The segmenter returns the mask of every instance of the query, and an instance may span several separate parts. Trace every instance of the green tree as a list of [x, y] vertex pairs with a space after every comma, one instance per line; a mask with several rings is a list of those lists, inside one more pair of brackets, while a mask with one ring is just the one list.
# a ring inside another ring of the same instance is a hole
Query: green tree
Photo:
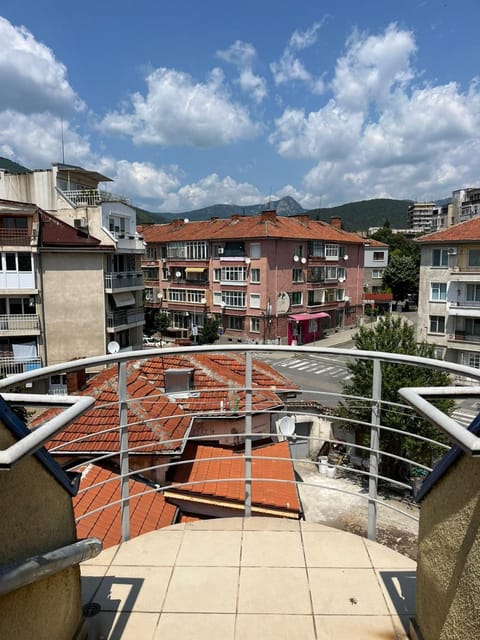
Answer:
[[155, 315], [154, 322], [155, 329], [159, 332], [162, 340], [165, 333], [170, 325], [170, 321], [169, 317], [166, 313], [162, 312]]
[[370, 237], [388, 245], [389, 249], [390, 255], [412, 256], [419, 265], [420, 255], [420, 246], [411, 239], [406, 237], [400, 233], [394, 233], [390, 227], [390, 223], [387, 219], [384, 223], [383, 227]]
[[203, 325], [199, 338], [200, 344], [212, 344], [219, 338], [218, 331], [220, 324], [218, 320], [214, 318], [206, 318]]
[[[415, 328], [402, 319], [386, 315], [372, 328], [361, 327], [358, 334], [354, 337], [355, 347], [362, 350], [405, 354], [430, 358], [434, 358], [434, 347], [425, 342], [417, 343], [415, 339]], [[451, 384], [448, 374], [439, 370], [404, 364], [382, 362], [382, 401], [397, 403], [405, 403], [397, 392], [401, 387], [445, 386]], [[412, 437], [382, 429], [380, 435], [380, 449], [387, 452], [411, 459], [429, 466], [444, 450], [438, 447]], [[446, 443], [448, 439], [435, 427], [409, 410], [382, 404], [380, 419], [382, 425]], [[373, 361], [357, 359], [347, 365], [352, 375], [349, 381], [343, 384], [343, 392], [345, 396], [368, 397], [372, 395]], [[348, 419], [371, 422], [371, 405], [369, 401], [346, 397], [339, 405], [339, 415]], [[399, 477], [397, 461], [387, 456], [382, 456], [381, 473], [389, 477]], [[370, 440], [370, 429], [366, 427], [355, 428], [357, 443], [368, 447]], [[446, 414], [450, 415], [454, 408], [454, 401], [447, 399], [440, 399], [432, 402]]]
[[418, 291], [419, 283], [419, 268], [414, 258], [410, 256], [392, 255], [389, 259], [389, 263], [384, 272], [383, 277], [383, 286], [391, 289], [394, 300], [404, 300], [408, 294], [414, 293]]

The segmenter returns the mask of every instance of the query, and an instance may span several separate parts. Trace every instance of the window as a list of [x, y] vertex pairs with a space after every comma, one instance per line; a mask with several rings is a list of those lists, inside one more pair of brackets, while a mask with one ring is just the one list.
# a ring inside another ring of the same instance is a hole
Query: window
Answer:
[[109, 216], [109, 230], [114, 236], [118, 234], [124, 234], [126, 229], [126, 218], [118, 216]]
[[244, 291], [227, 291], [222, 293], [222, 299], [226, 306], [231, 307], [236, 307], [245, 308], [246, 304], [246, 295]]
[[251, 283], [260, 283], [260, 269], [258, 268], [252, 268], [250, 271], [250, 279]]
[[186, 258], [193, 260], [205, 260], [208, 256], [208, 247], [206, 241], [187, 241], [186, 244]]
[[221, 271], [223, 271], [219, 268], [214, 268], [213, 273], [213, 279], [215, 282], [219, 282], [221, 278]]
[[330, 243], [326, 243], [325, 248], [325, 258], [328, 259], [332, 260], [340, 258], [339, 257], [339, 245], [337, 244]]
[[310, 243], [310, 255], [313, 257], [324, 257], [325, 255], [325, 245], [323, 241], [317, 240], [315, 240]]
[[344, 296], [345, 290], [343, 289], [337, 289], [336, 292], [336, 297], [337, 301], [342, 301], [344, 300]]
[[295, 245], [294, 248], [293, 254], [294, 256], [298, 256], [299, 258], [303, 257], [304, 253], [304, 246], [302, 245]]
[[430, 333], [438, 333], [442, 334], [445, 333], [445, 316], [430, 316], [430, 330], [429, 328]]
[[303, 282], [303, 269], [297, 268], [293, 268], [292, 273], [292, 281], [295, 282]]
[[480, 336], [480, 319], [476, 318], [465, 318], [465, 334], [468, 336], [476, 337]]
[[312, 306], [316, 305], [323, 304], [325, 299], [325, 290], [323, 289], [308, 290], [308, 300], [307, 305]]
[[261, 256], [261, 252], [260, 243], [250, 243], [250, 258], [253, 259], [259, 259]]
[[222, 296], [221, 292], [214, 292], [213, 297], [213, 302], [215, 306], [221, 306], [222, 302]]
[[480, 284], [467, 284], [467, 289], [466, 298], [468, 302], [480, 302]]
[[325, 279], [325, 267], [323, 266], [317, 266], [315, 267], [311, 267], [308, 272], [308, 281], [311, 282], [323, 282]]
[[446, 301], [446, 295], [447, 287], [446, 283], [431, 283], [431, 300], [436, 301]]
[[147, 260], [156, 260], [157, 258], [157, 247], [154, 247], [150, 246], [148, 247], [147, 248]]
[[374, 251], [373, 254], [373, 261], [383, 261], [385, 258], [385, 252], [383, 251]]
[[246, 282], [246, 267], [233, 266], [231, 267], [222, 267], [220, 271], [221, 271], [221, 281], [226, 282]]
[[252, 308], [259, 309], [260, 307], [260, 294], [250, 294], [250, 307]]
[[448, 266], [448, 253], [447, 249], [432, 249], [432, 266], [437, 267], [444, 267]]
[[302, 292], [300, 291], [295, 291], [297, 292], [292, 292], [289, 294], [290, 296], [292, 306], [295, 306], [302, 305]]
[[479, 267], [480, 267], [480, 249], [472, 249], [469, 251], [468, 266]]
[[171, 288], [167, 291], [169, 291], [169, 296], [168, 300], [171, 302], [185, 302], [186, 300], [186, 290], [182, 289], [173, 289]]
[[466, 355], [465, 361], [466, 359], [465, 365], [479, 369], [480, 369], [480, 353], [469, 353], [464, 355]]
[[381, 269], [372, 269], [372, 279], [382, 279], [383, 277], [383, 270]]
[[186, 258], [185, 242], [170, 242], [167, 246], [167, 257], [171, 259], [182, 258], [182, 259]]
[[205, 303], [206, 298], [206, 294], [204, 290], [188, 290], [186, 291], [187, 297], [187, 302], [192, 303]]
[[251, 318], [250, 321], [250, 328], [251, 332], [258, 333], [260, 332], [260, 319], [258, 318]]
[[243, 331], [244, 325], [244, 319], [243, 317], [235, 316], [228, 316], [227, 319], [227, 324], [229, 329]]
[[26, 272], [33, 273], [33, 259], [32, 254], [28, 253], [19, 253], [9, 252], [4, 254], [4, 265], [2, 269], [11, 272]]

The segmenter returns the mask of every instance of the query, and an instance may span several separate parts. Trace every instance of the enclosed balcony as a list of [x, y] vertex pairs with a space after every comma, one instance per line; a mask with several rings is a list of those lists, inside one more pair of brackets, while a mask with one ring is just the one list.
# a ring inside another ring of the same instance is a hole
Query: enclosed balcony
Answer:
[[139, 289], [143, 288], [144, 281], [143, 280], [143, 271], [127, 271], [125, 272], [110, 272], [105, 274], [105, 288], [108, 293], [119, 290]]
[[[88, 383], [85, 390], [57, 401], [61, 411], [51, 409], [33, 421], [34, 430], [14, 445], [3, 445], [0, 458], [4, 473], [45, 443], [52, 457], [82, 475], [74, 503], [78, 537], [99, 537], [105, 548], [100, 555], [82, 563], [83, 632], [94, 638], [218, 638], [236, 640], [255, 638], [353, 638], [363, 640], [414, 638], [410, 621], [426, 603], [415, 597], [416, 545], [398, 545], [398, 539], [416, 537], [419, 507], [410, 499], [431, 467], [416, 457], [419, 448], [437, 457], [450, 448], [443, 442], [383, 425], [383, 417], [394, 412], [402, 420], [423, 416], [473, 457], [480, 452], [478, 438], [423, 397], [474, 397], [480, 389], [442, 388], [404, 390], [401, 404], [382, 400], [382, 368], [387, 364], [467, 372], [478, 380], [480, 375], [469, 367], [395, 354], [312, 347], [241, 346], [158, 349], [66, 363], [0, 382], [1, 390], [60, 372], [72, 373], [101, 365], [113, 366]], [[304, 390], [279, 375], [276, 384], [262, 359], [287, 358], [294, 354], [363, 360], [373, 366], [372, 396], [355, 398], [364, 415], [353, 421], [344, 416], [337, 405], [344, 397], [321, 388]], [[18, 577], [0, 578], [3, 594], [27, 588], [33, 608], [36, 584], [44, 594], [50, 559], [26, 587]], [[4, 398], [15, 406], [55, 406], [55, 398], [9, 393]], [[476, 489], [475, 457], [468, 472], [460, 468], [460, 490], [467, 495]], [[429, 592], [431, 612], [441, 610], [443, 623], [454, 614], [456, 625], [462, 622], [453, 607], [438, 609], [439, 593]], [[448, 584], [463, 597], [468, 591], [457, 572]], [[384, 475], [399, 462], [410, 472], [410, 477]], [[402, 437], [411, 440], [411, 458], [400, 452]], [[335, 429], [320, 432], [303, 426], [335, 423]], [[454, 559], [464, 551], [443, 541]], [[387, 444], [392, 431], [398, 436], [398, 450]], [[434, 551], [440, 564], [443, 551], [441, 544]], [[418, 559], [432, 566], [432, 559], [425, 554]], [[479, 591], [472, 576], [472, 598]], [[360, 440], [354, 436], [361, 431], [369, 436]], [[329, 455], [318, 455], [328, 443]], [[307, 456], [298, 445], [306, 441]], [[49, 637], [38, 627], [38, 638]], [[196, 376], [197, 361], [204, 372]]]
[[107, 324], [107, 331], [114, 331], [123, 329], [133, 325], [139, 325], [144, 324], [144, 311], [143, 307], [134, 307], [136, 308], [122, 309], [115, 311], [108, 311], [106, 316]]

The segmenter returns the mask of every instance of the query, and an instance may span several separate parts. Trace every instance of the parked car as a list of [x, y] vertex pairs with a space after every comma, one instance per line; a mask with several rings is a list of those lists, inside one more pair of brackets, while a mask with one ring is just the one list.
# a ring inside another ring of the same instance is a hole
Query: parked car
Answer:
[[155, 338], [146, 336], [143, 336], [143, 346], [146, 347], [160, 347], [161, 345], [161, 341]]

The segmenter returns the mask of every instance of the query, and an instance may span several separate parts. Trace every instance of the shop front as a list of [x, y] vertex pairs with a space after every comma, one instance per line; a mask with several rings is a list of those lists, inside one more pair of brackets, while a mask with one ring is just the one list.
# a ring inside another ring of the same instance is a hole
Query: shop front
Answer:
[[322, 338], [325, 330], [330, 325], [323, 319], [330, 318], [330, 314], [323, 312], [316, 313], [305, 313], [290, 315], [288, 318], [288, 331], [287, 336], [288, 340], [288, 344], [293, 346], [311, 343]]

